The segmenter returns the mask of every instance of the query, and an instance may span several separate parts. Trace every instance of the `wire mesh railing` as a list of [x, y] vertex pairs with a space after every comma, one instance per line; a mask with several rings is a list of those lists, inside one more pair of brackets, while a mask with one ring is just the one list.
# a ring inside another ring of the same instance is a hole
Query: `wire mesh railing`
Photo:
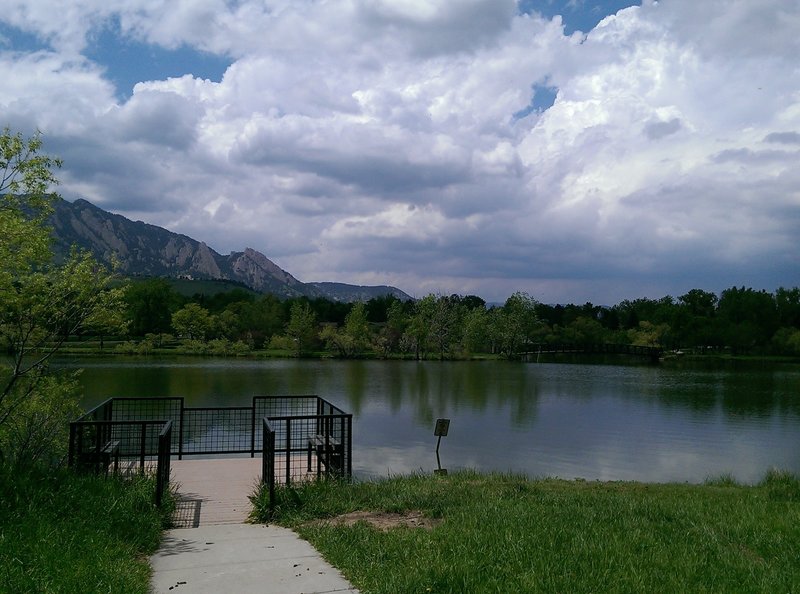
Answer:
[[237, 407], [215, 408], [208, 407], [204, 408], [185, 408], [183, 414], [183, 428], [182, 455], [204, 454], [247, 453], [253, 454], [252, 449], [252, 407]]
[[135, 470], [146, 471], [149, 462], [158, 458], [159, 436], [166, 422], [162, 420], [150, 420], [138, 421], [130, 420], [112, 421], [81, 421], [71, 423], [68, 461], [70, 466], [81, 469], [107, 473], [112, 462], [115, 470], [119, 470], [121, 461], [125, 463], [124, 470], [128, 472]]
[[[169, 460], [172, 455], [233, 454], [262, 454], [262, 481], [274, 487], [276, 482], [288, 483], [322, 477], [350, 477], [352, 473], [352, 416], [317, 395], [253, 396], [250, 407], [184, 407], [184, 398], [112, 398], [92, 409], [70, 425], [69, 462], [71, 466], [101, 472], [118, 471], [121, 463], [125, 469], [153, 470], [161, 480], [169, 476]], [[157, 496], [160, 502], [163, 490]]]

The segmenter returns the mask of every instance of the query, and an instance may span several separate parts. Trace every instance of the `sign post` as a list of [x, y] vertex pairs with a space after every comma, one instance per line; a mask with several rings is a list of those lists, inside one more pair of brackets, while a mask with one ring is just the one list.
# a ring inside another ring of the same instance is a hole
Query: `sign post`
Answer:
[[436, 450], [437, 464], [438, 468], [435, 472], [435, 474], [447, 474], [447, 470], [441, 468], [439, 453], [439, 449], [442, 437], [448, 435], [450, 419], [439, 418], [436, 422], [434, 433], [434, 435], [438, 437]]

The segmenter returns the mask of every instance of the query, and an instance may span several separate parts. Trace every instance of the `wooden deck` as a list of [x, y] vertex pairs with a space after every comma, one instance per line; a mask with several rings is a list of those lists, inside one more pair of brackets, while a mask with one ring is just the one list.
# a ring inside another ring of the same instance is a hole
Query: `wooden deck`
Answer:
[[[255, 490], [261, 475], [261, 458], [242, 458], [227, 457], [210, 459], [185, 458], [181, 460], [171, 459], [171, 486], [178, 491], [177, 509], [173, 521], [176, 528], [191, 528], [208, 525], [245, 523], [252, 508], [249, 497]], [[291, 461], [291, 471], [292, 481], [307, 480], [315, 475], [307, 472], [307, 457], [302, 455], [294, 455]], [[276, 462], [276, 478], [278, 482], [285, 482], [285, 459]]]

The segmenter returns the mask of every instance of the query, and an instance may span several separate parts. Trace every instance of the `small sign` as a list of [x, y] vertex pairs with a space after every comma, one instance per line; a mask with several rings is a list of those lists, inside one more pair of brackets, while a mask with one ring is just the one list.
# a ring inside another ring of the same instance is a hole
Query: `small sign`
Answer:
[[434, 435], [439, 437], [443, 436], [447, 436], [449, 429], [450, 419], [445, 419], [441, 418], [437, 419], [435, 427]]

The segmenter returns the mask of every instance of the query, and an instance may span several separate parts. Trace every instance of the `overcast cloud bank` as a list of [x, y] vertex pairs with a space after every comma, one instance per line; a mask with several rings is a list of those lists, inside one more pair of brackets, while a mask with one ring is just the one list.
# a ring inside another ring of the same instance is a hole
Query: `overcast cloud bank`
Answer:
[[[560, 18], [522, 12], [512, 0], [452, 0], [400, 2], [385, 0], [313, 1], [131, 0], [114, 9], [107, 1], [1, 0], [5, 37], [0, 37], [0, 124], [27, 132], [42, 129], [48, 151], [65, 159], [60, 191], [68, 199], [83, 197], [106, 209], [193, 236], [222, 252], [254, 247], [302, 280], [395, 285], [410, 293], [476, 293], [491, 301], [523, 289], [542, 301], [613, 303], [625, 298], [681, 294], [694, 287], [717, 291], [737, 284], [769, 289], [800, 284], [800, 4], [800, 0], [662, 0], [620, 10], [587, 32], [566, 33]], [[118, 38], [167, 49], [183, 47], [228, 58], [230, 65], [218, 82], [185, 76], [139, 82], [131, 91], [114, 88], [110, 68], [88, 58], [99, 35], [110, 31]], [[552, 107], [536, 108], [535, 93], [558, 90]], [[31, 36], [40, 46], [20, 50], [21, 34]]]

